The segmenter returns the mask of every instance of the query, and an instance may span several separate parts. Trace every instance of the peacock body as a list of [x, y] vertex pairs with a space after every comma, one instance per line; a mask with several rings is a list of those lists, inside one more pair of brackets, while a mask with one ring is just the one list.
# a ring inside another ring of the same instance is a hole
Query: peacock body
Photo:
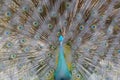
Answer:
[[120, 0], [0, 0], [0, 80], [120, 80]]

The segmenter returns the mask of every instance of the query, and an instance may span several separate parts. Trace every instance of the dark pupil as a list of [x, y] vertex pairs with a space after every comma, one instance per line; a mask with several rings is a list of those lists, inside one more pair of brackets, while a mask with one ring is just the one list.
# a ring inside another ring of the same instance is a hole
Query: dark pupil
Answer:
[[27, 8], [24, 9], [27, 10]]
[[8, 16], [10, 13], [7, 13]]
[[22, 40], [23, 42], [25, 41], [23, 40]]
[[8, 34], [9, 34], [9, 32], [5, 32]]
[[8, 44], [8, 46], [11, 46], [11, 44]]
[[20, 27], [19, 27], [20, 29], [22, 28]]
[[63, 22], [66, 24], [68, 22]]
[[67, 4], [67, 7], [69, 7], [69, 4]]
[[42, 11], [42, 9], [39, 10]]
[[52, 27], [50, 24], [49, 27]]

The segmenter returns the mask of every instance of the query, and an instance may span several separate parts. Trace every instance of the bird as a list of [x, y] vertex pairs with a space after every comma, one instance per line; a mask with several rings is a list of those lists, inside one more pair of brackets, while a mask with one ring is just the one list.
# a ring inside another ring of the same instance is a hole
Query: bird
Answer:
[[0, 80], [120, 80], [120, 0], [0, 0]]

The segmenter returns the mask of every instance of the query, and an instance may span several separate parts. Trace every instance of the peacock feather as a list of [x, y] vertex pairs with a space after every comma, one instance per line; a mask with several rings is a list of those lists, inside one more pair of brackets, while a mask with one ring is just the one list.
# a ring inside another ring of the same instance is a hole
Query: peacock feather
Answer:
[[0, 80], [120, 80], [120, 0], [0, 0]]

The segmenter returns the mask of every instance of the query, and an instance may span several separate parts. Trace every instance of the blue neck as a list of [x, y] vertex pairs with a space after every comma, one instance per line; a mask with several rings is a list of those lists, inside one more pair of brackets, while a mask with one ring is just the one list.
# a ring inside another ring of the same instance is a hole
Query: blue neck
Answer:
[[62, 43], [64, 41], [60, 41], [59, 51], [58, 62], [57, 68], [54, 76], [55, 78], [55, 80], [70, 80], [71, 79], [71, 75], [68, 69], [64, 56], [64, 51]]

